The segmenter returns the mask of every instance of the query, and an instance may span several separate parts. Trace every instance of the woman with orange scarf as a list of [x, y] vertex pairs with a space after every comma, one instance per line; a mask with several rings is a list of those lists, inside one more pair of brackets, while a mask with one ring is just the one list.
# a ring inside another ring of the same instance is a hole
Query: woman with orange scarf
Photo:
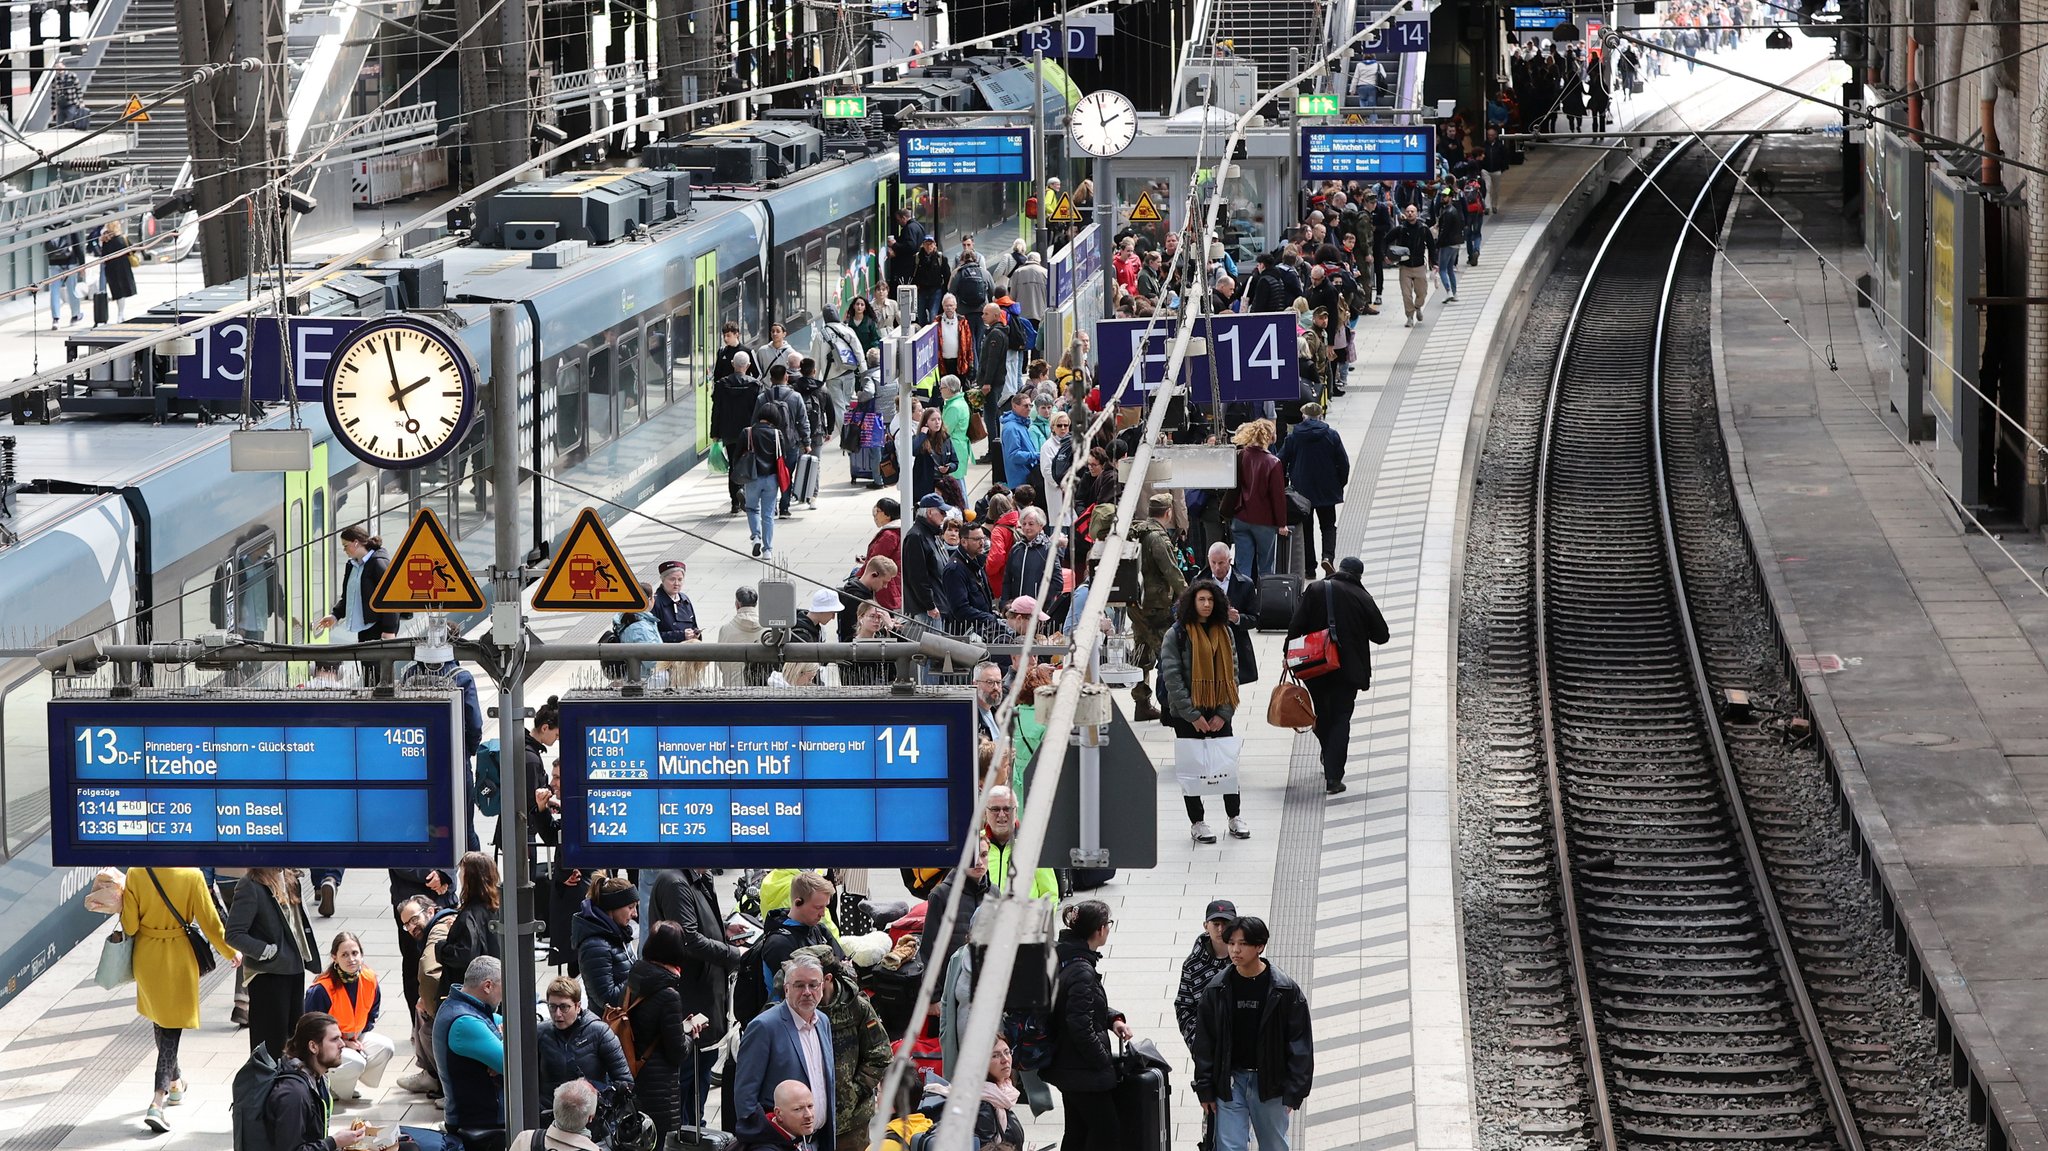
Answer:
[[1249, 839], [1250, 828], [1241, 815], [1236, 770], [1237, 737], [1230, 726], [1238, 700], [1234, 637], [1229, 627], [1226, 594], [1214, 581], [1202, 580], [1189, 586], [1176, 608], [1176, 621], [1162, 643], [1159, 661], [1162, 720], [1176, 734], [1176, 765], [1195, 842], [1214, 843], [1217, 837], [1206, 821], [1202, 795], [1221, 791], [1232, 838]]

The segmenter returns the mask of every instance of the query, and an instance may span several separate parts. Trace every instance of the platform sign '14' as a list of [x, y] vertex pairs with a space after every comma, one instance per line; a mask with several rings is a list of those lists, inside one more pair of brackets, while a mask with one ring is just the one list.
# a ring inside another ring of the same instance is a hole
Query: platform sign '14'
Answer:
[[[1212, 400], [1210, 381], [1214, 379], [1223, 402], [1290, 401], [1300, 398], [1298, 353], [1293, 312], [1203, 316], [1196, 319], [1195, 337], [1207, 340], [1207, 356], [1187, 356], [1179, 377], [1199, 403]], [[1137, 368], [1125, 397], [1128, 401], [1162, 383], [1177, 328], [1176, 321], [1106, 320], [1098, 324], [1096, 345], [1100, 350], [1099, 377], [1107, 389], [1114, 392], [1135, 364]]]

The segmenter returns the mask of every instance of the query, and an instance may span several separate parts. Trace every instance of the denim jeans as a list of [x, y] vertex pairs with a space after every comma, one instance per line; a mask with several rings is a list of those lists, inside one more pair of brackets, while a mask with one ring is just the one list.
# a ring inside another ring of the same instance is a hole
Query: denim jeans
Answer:
[[53, 280], [48, 284], [49, 303], [53, 324], [59, 320], [60, 310], [60, 289], [63, 294], [64, 300], [68, 302], [69, 314], [74, 321], [81, 317], [81, 305], [78, 276], [74, 272], [64, 274]]
[[1456, 246], [1447, 245], [1437, 250], [1437, 268], [1439, 280], [1449, 295], [1455, 295], [1457, 290], [1457, 274], [1458, 250]]
[[1231, 1100], [1218, 1102], [1215, 1124], [1217, 1151], [1249, 1151], [1252, 1133], [1256, 1132], [1259, 1151], [1289, 1151], [1288, 1132], [1290, 1117], [1283, 1099], [1263, 1100], [1259, 1098], [1256, 1071], [1237, 1070], [1231, 1072]]
[[765, 550], [772, 550], [777, 501], [780, 495], [778, 475], [769, 474], [748, 480], [744, 486], [747, 516], [751, 533], [760, 539]]
[[1279, 530], [1276, 526], [1252, 523], [1236, 518], [1232, 522], [1232, 530], [1235, 543], [1233, 568], [1237, 573], [1254, 580], [1273, 571]]

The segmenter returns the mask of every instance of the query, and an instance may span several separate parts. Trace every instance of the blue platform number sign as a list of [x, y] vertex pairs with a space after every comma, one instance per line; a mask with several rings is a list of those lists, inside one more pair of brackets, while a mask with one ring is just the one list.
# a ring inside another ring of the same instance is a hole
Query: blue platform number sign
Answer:
[[[1294, 401], [1300, 398], [1299, 356], [1293, 312], [1209, 315], [1198, 318], [1195, 336], [1207, 339], [1208, 356], [1189, 356], [1183, 363], [1179, 379], [1198, 403], [1214, 400], [1209, 381], [1214, 380], [1222, 402]], [[1162, 384], [1177, 328], [1176, 321], [1105, 320], [1098, 323], [1094, 343], [1099, 353], [1098, 377], [1107, 393], [1125, 387], [1119, 403], [1137, 404], [1145, 393]], [[1124, 383], [1134, 364], [1139, 368], [1126, 388]]]
[[188, 700], [57, 700], [47, 707], [54, 821], [52, 859], [57, 866], [197, 866], [448, 867], [461, 840], [456, 793], [463, 788], [457, 699], [335, 700], [298, 695], [217, 703]]
[[577, 866], [719, 866], [799, 856], [813, 866], [921, 866], [956, 859], [971, 817], [975, 756], [971, 699], [926, 696], [917, 698], [751, 699], [573, 699], [562, 703], [564, 855]]
[[899, 132], [901, 179], [915, 183], [958, 182], [1022, 182], [1029, 179], [1030, 129], [1024, 128], [988, 130], [906, 130]]
[[282, 337], [278, 317], [240, 317], [215, 323], [197, 336], [194, 353], [178, 357], [177, 376], [180, 398], [242, 402], [246, 385], [249, 399], [255, 402], [283, 402], [284, 365], [289, 354], [299, 401], [320, 402], [329, 362], [335, 349], [364, 321], [352, 318], [292, 317]]
[[1361, 46], [1368, 54], [1379, 56], [1396, 55], [1406, 53], [1427, 53], [1430, 45], [1430, 23], [1428, 19], [1399, 18], [1371, 31]]
[[1406, 180], [1428, 180], [1435, 174], [1436, 137], [1434, 127], [1392, 126], [1319, 126], [1302, 128], [1302, 179], [1307, 180], [1327, 179]]
[[1019, 33], [1019, 51], [1024, 54], [1036, 52], [1052, 57], [1065, 56], [1072, 59], [1095, 59], [1098, 52], [1097, 32], [1094, 28], [1083, 25], [1064, 25], [1064, 46], [1060, 35], [1061, 27], [1052, 25], [1039, 25], [1025, 29]]

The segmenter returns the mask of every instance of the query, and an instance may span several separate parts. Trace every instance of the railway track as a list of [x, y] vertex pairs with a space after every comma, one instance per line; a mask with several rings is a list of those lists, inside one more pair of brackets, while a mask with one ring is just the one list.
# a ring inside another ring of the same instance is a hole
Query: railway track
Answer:
[[1734, 179], [1729, 167], [1705, 149], [1680, 146], [1666, 155], [1622, 208], [1593, 258], [1560, 340], [1546, 406], [1518, 445], [1529, 465], [1491, 498], [1528, 509], [1525, 524], [1497, 524], [1510, 548], [1526, 540], [1528, 563], [1503, 570], [1488, 619], [1487, 660], [1498, 681], [1522, 681], [1495, 705], [1487, 783], [1494, 810], [1506, 1012], [1522, 1147], [1893, 1148], [1918, 1142], [1917, 1108], [1865, 1001], [1868, 970], [1855, 962], [1808, 826], [1771, 771], [1784, 728], [1721, 722], [1720, 691], [1758, 679], [1725, 608], [1687, 603], [1687, 569], [1706, 564], [1705, 594], [1720, 596], [1750, 575], [1747, 553], [1733, 566], [1721, 558], [1746, 544], [1729, 519], [1724, 461], [1701, 446], [1695, 418], [1702, 394], [1713, 405], [1705, 336], [1713, 246]]

